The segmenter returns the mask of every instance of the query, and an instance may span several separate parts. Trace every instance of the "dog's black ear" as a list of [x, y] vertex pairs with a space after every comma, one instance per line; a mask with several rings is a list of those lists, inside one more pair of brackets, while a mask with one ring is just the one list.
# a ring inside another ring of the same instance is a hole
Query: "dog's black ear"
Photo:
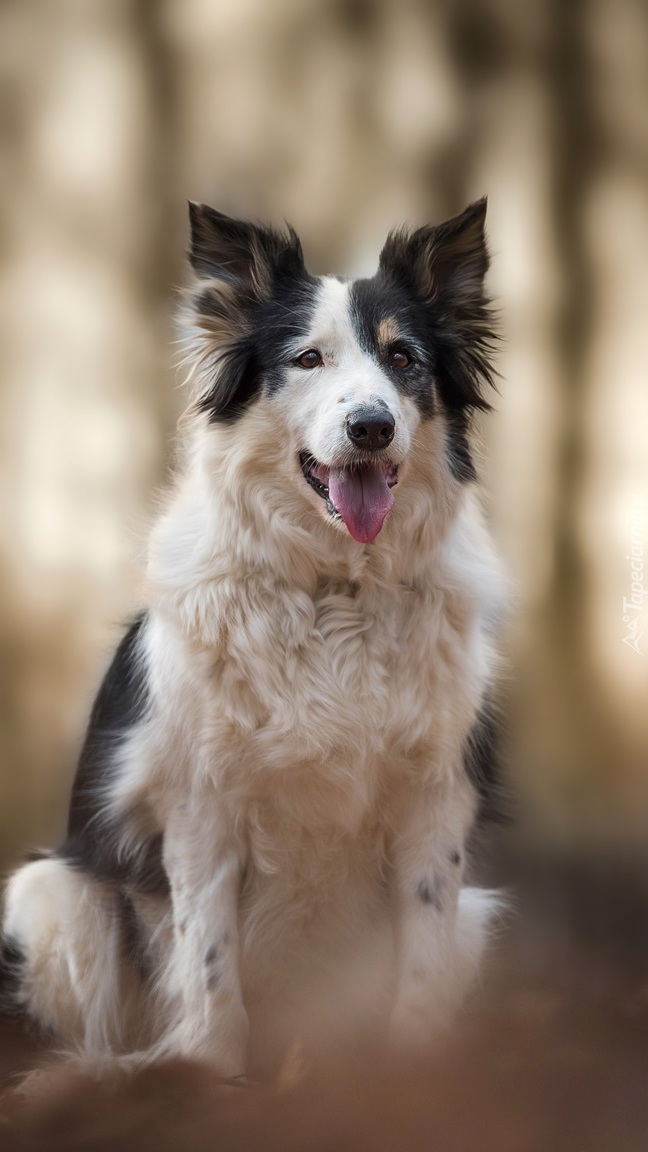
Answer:
[[211, 422], [234, 422], [259, 393], [262, 378], [254, 336], [254, 310], [268, 300], [281, 279], [306, 277], [300, 241], [292, 228], [281, 231], [230, 218], [207, 206], [189, 202], [191, 229], [189, 259], [197, 277], [189, 291], [186, 309], [188, 360], [192, 362], [191, 375], [196, 385], [194, 404], [197, 409], [207, 413]]
[[289, 227], [283, 232], [246, 221], [233, 219], [206, 205], [189, 202], [190, 228], [189, 260], [199, 278], [223, 282], [234, 292], [242, 303], [263, 299], [270, 294], [273, 278], [288, 275], [297, 275], [304, 272], [303, 257], [300, 241], [293, 229]]
[[426, 226], [411, 232], [401, 230], [390, 234], [380, 256], [379, 274], [411, 290], [426, 308], [432, 325], [444, 398], [450, 407], [489, 407], [480, 390], [482, 383], [493, 384], [494, 373], [490, 360], [496, 339], [493, 327], [493, 317], [484, 282], [490, 264], [485, 233], [486, 197], [472, 204], [460, 214], [437, 226]]
[[390, 234], [380, 256], [380, 270], [384, 275], [411, 283], [428, 303], [443, 303], [450, 309], [459, 310], [463, 307], [471, 308], [483, 298], [485, 277], [489, 264], [485, 233], [486, 197], [470, 205], [460, 214], [437, 226], [426, 226], [411, 232], [401, 230]]

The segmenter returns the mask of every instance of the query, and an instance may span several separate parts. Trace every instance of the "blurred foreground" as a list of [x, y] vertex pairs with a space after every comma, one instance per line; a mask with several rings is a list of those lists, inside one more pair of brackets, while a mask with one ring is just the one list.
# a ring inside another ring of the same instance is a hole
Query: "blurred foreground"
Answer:
[[8, 1074], [34, 1066], [37, 1048], [18, 1022], [0, 1022], [0, 1075], [5, 1077], [5, 1092], [0, 1098], [0, 1146], [4, 1152], [71, 1152], [82, 1149], [121, 1152], [235, 1152], [428, 1152], [434, 1148], [454, 1152], [645, 1152], [648, 1118], [648, 928], [641, 939], [627, 929], [646, 917], [643, 897], [619, 874], [594, 887], [585, 876], [559, 870], [550, 878], [536, 870], [520, 884], [516, 914], [503, 923], [482, 984], [456, 1033], [435, 1057], [397, 1061], [383, 1053], [359, 1051], [354, 1059], [298, 1076], [288, 1067], [282, 1084], [221, 1088], [208, 1072], [181, 1062], [148, 1070], [129, 1081], [117, 1076], [98, 1083], [40, 1058], [45, 1070], [25, 1100], [16, 1095]]

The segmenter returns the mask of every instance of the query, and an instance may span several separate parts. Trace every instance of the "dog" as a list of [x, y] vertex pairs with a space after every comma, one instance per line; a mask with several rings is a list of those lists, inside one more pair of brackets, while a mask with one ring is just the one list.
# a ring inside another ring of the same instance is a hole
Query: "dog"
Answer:
[[183, 426], [185, 461], [151, 534], [144, 606], [120, 642], [92, 709], [71, 798], [67, 836], [58, 851], [38, 854], [9, 877], [2, 931], [15, 976], [15, 1002], [83, 1057], [137, 1062], [179, 1056], [205, 1061], [223, 1077], [272, 1075], [295, 1045], [312, 1056], [371, 1037], [402, 1046], [427, 1044], [446, 1030], [475, 979], [496, 896], [465, 884], [466, 845], [479, 803], [478, 774], [490, 755], [502, 579], [480, 512], [471, 443], [472, 415], [489, 407], [495, 336], [491, 304], [484, 283], [488, 263], [484, 199], [443, 224], [390, 233], [372, 278], [353, 280], [308, 274], [297, 234], [227, 217], [205, 205], [190, 204], [192, 278], [181, 316], [193, 395]]

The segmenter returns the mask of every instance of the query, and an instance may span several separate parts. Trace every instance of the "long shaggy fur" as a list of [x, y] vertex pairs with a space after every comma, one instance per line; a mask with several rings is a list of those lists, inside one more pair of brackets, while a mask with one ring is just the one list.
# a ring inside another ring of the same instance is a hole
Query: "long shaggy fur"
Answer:
[[343, 1041], [389, 1037], [396, 1044], [427, 1043], [447, 1027], [476, 975], [494, 896], [463, 886], [465, 846], [476, 809], [474, 732], [494, 676], [493, 626], [500, 602], [500, 580], [474, 491], [468, 425], [491, 377], [483, 201], [447, 224], [389, 238], [375, 278], [351, 283], [307, 274], [297, 237], [224, 217], [205, 206], [191, 206], [193, 283], [184, 315], [196, 390], [187, 429], [185, 464], [150, 540], [146, 603], [119, 646], [95, 703], [72, 797], [67, 841], [52, 855], [24, 865], [9, 879], [3, 932], [22, 959], [17, 999], [31, 1014], [88, 1057], [141, 1060], [170, 1055], [197, 1056], [225, 1075], [271, 1073], [297, 1041], [314, 1056]]

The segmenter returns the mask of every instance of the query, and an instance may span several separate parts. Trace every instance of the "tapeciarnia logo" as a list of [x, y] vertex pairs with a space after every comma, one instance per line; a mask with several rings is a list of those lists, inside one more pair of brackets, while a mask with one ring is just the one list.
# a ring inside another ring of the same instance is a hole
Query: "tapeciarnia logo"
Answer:
[[648, 588], [645, 583], [645, 548], [644, 544], [646, 513], [645, 499], [642, 495], [636, 494], [633, 498], [630, 514], [630, 549], [625, 559], [629, 562], [630, 586], [630, 594], [623, 596], [622, 620], [626, 627], [626, 632], [622, 642], [644, 656], [648, 655], [639, 645], [648, 622], [644, 616], [648, 594]]

